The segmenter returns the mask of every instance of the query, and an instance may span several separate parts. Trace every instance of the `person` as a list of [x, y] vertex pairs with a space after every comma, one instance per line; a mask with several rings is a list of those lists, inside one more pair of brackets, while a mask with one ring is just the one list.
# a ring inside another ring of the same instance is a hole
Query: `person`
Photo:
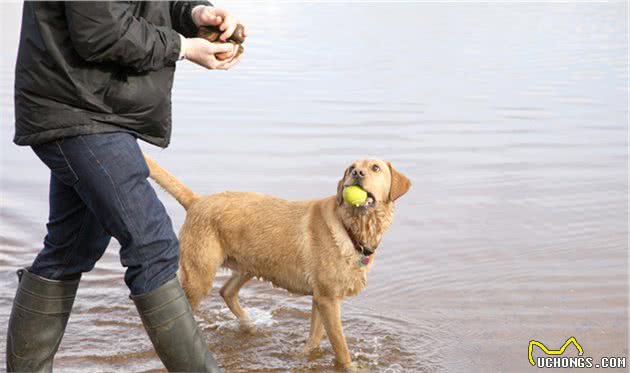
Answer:
[[[147, 179], [149, 172], [138, 144], [139, 139], [164, 148], [169, 144], [171, 132], [171, 91], [176, 62], [184, 58], [209, 69], [229, 69], [240, 61], [236, 45], [227, 41], [239, 23], [231, 13], [204, 1], [136, 2], [46, 2], [26, 1], [23, 6], [22, 26], [15, 75], [15, 144], [29, 146], [50, 170], [49, 217], [43, 247], [30, 267], [18, 270], [19, 283], [8, 326], [6, 355], [7, 371], [50, 371], [70, 314], [82, 273], [91, 271], [114, 236], [120, 243], [120, 260], [126, 270], [124, 279], [148, 335], [161, 361], [169, 371], [220, 371], [200, 331], [176, 277], [178, 266], [178, 241], [167, 213]], [[222, 32], [218, 44], [196, 37], [199, 26], [215, 26]], [[215, 57], [219, 53], [229, 57], [224, 60]]]

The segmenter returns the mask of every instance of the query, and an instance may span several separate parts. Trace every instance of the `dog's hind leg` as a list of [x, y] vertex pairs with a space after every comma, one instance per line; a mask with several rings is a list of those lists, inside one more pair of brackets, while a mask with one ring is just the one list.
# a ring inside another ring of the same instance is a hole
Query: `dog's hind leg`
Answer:
[[220, 293], [228, 307], [236, 317], [240, 320], [242, 325], [249, 326], [249, 319], [246, 312], [242, 308], [238, 299], [238, 292], [253, 276], [248, 273], [244, 273], [237, 271], [233, 271], [232, 275], [220, 290]]
[[201, 301], [207, 294], [213, 283], [217, 271], [220, 267], [224, 260], [224, 253], [220, 244], [212, 232], [201, 235], [196, 232], [190, 232], [187, 224], [184, 224], [180, 233], [180, 280], [189, 302], [193, 310], [197, 309]]

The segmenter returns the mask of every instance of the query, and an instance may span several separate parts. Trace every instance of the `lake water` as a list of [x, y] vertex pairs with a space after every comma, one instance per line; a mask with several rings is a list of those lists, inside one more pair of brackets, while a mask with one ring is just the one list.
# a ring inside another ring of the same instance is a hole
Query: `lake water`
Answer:
[[[251, 30], [242, 64], [228, 72], [210, 72], [186, 62], [179, 64], [173, 93], [174, 125], [172, 144], [166, 151], [144, 145], [147, 152], [200, 194], [230, 190], [255, 191], [291, 199], [314, 198], [335, 194], [336, 182], [350, 161], [368, 156], [388, 159], [414, 182], [411, 191], [398, 201], [395, 222], [382, 244], [366, 290], [343, 306], [343, 323], [353, 358], [367, 371], [408, 372], [531, 372], [527, 356], [528, 341], [536, 339], [554, 350], [574, 335], [588, 356], [628, 356], [628, 11], [626, 3], [514, 3], [484, 4], [458, 3], [314, 3], [232, 2], [222, 4], [246, 20]], [[216, 292], [228, 275], [223, 272], [197, 315], [212, 350], [227, 372], [332, 371], [333, 354], [328, 341], [311, 361], [300, 356], [309, 328], [310, 298], [299, 298], [254, 280], [241, 291], [241, 301], [258, 325], [257, 335], [244, 334]], [[2, 3], [1, 133], [0, 260], [0, 325], [5, 328], [16, 286], [15, 269], [30, 264], [41, 246], [47, 214], [47, 170], [28, 148], [13, 146], [13, 74], [21, 12], [20, 3]], [[73, 372], [162, 369], [144, 332], [124, 284], [115, 241], [93, 271], [85, 275], [55, 364], [58, 371]], [[169, 195], [159, 192], [178, 229], [185, 212]], [[4, 359], [5, 331], [0, 332], [0, 360]]]

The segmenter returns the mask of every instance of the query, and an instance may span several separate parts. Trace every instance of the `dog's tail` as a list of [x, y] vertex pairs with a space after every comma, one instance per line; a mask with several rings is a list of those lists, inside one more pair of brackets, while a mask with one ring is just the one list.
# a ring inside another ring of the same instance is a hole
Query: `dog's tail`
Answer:
[[157, 164], [158, 163], [146, 155], [143, 154], [150, 171], [150, 177], [154, 180], [171, 195], [186, 209], [199, 197], [192, 191], [174, 176]]

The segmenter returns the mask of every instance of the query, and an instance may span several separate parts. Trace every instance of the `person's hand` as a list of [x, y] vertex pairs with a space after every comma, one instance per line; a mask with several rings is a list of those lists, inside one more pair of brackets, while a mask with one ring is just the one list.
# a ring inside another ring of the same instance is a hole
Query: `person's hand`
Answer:
[[229, 12], [222, 8], [217, 8], [210, 6], [198, 5], [192, 11], [192, 19], [197, 26], [217, 26], [221, 32], [220, 40], [227, 41], [234, 32], [238, 24], [243, 25], [243, 33], [246, 38], [247, 34], [247, 27]]
[[[227, 70], [239, 62], [242, 56], [236, 56], [238, 51], [238, 45], [233, 43], [213, 43], [201, 38], [183, 38], [182, 43], [182, 49], [184, 58], [208, 69], [216, 69]], [[221, 59], [217, 59], [217, 55], [225, 56]]]

